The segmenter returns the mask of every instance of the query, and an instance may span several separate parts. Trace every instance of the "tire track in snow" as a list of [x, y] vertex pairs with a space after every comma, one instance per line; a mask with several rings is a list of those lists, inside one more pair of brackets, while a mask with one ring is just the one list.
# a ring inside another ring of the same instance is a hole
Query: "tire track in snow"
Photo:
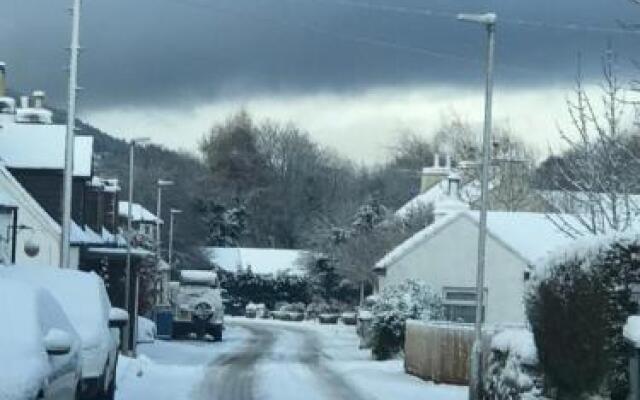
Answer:
[[235, 352], [219, 359], [208, 367], [197, 398], [201, 400], [297, 400], [301, 399], [314, 400], [364, 400], [361, 394], [348, 385], [339, 374], [333, 371], [323, 363], [323, 355], [320, 342], [315, 333], [301, 328], [264, 324], [253, 324], [249, 323], [235, 323], [251, 332], [251, 337], [246, 344]]
[[265, 349], [270, 349], [275, 341], [275, 336], [273, 332], [255, 329], [250, 326], [242, 326], [251, 332], [251, 338], [247, 340], [247, 344], [235, 352], [217, 360], [208, 367], [197, 398], [201, 400], [254, 400], [255, 374], [255, 367], [259, 359], [265, 355]]

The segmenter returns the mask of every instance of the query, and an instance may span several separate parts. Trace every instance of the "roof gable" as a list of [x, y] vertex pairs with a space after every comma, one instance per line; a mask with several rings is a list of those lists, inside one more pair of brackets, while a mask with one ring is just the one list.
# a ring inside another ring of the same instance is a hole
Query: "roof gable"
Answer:
[[[487, 233], [490, 237], [526, 263], [532, 265], [541, 259], [550, 254], [559, 247], [571, 244], [574, 240], [561, 231], [545, 214], [539, 213], [509, 212], [489, 212], [487, 218]], [[467, 211], [446, 216], [420, 231], [397, 247], [376, 263], [375, 269], [385, 269], [403, 257], [419, 245], [425, 243], [440, 232], [446, 227], [461, 218], [468, 220], [477, 227], [479, 226], [479, 213], [475, 211]]]

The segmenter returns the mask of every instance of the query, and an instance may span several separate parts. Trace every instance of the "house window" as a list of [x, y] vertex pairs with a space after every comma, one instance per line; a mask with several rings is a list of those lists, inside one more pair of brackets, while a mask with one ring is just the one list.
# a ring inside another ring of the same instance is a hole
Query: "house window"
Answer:
[[[445, 319], [449, 321], [464, 323], [471, 323], [475, 322], [477, 295], [475, 288], [443, 288], [443, 300]], [[485, 289], [485, 303], [483, 307], [483, 321], [484, 319], [484, 310], [486, 306], [487, 289]]]

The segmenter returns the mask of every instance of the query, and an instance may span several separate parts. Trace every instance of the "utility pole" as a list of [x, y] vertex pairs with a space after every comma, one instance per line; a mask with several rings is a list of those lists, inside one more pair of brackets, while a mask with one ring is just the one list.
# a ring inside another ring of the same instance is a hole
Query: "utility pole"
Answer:
[[491, 156], [493, 77], [496, 15], [492, 13], [478, 15], [462, 14], [458, 15], [458, 20], [470, 22], [479, 23], [486, 27], [488, 38], [487, 53], [484, 122], [482, 152], [481, 199], [478, 246], [476, 286], [477, 303], [476, 308], [475, 335], [471, 360], [471, 379], [469, 387], [469, 400], [482, 400], [483, 378], [483, 343], [482, 330], [484, 315], [484, 288], [486, 253], [487, 217], [489, 194], [488, 182], [489, 178], [489, 170], [491, 163]]
[[62, 236], [60, 244], [60, 268], [70, 268], [70, 245], [71, 223], [72, 194], [75, 133], [76, 97], [78, 88], [77, 85], [77, 72], [79, 47], [79, 34], [80, 22], [81, 0], [73, 0], [72, 17], [72, 26], [70, 50], [68, 94], [67, 123], [66, 128], [65, 151], [65, 161], [63, 175], [62, 218]]
[[[131, 264], [132, 219], [133, 196], [134, 182], [134, 152], [136, 144], [147, 142], [149, 138], [140, 138], [136, 139], [132, 139], [129, 145], [129, 177], [127, 223], [126, 241], [127, 245], [125, 275], [125, 308], [129, 314], [129, 321], [123, 335], [124, 341], [124, 350], [135, 357], [135, 353], [137, 329], [137, 313], [138, 281], [136, 273], [136, 281], [132, 283]], [[132, 294], [132, 284], [134, 289]]]
[[[163, 276], [166, 275], [166, 271], [160, 271], [160, 266], [162, 258], [161, 251], [161, 230], [162, 226], [161, 219], [161, 202], [162, 190], [164, 187], [173, 185], [174, 181], [158, 179], [157, 184], [157, 197], [156, 220], [155, 219], [156, 227], [156, 271], [161, 272]], [[167, 304], [164, 302], [165, 296], [165, 281], [164, 277], [161, 281], [161, 289], [159, 295], [156, 296], [156, 304]]]

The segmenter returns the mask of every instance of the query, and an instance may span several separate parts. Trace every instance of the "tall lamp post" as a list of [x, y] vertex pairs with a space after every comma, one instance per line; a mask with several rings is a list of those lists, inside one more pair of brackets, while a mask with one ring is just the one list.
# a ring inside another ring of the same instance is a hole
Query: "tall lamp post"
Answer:
[[134, 150], [137, 145], [148, 142], [149, 138], [140, 138], [132, 139], [129, 144], [129, 184], [126, 239], [127, 245], [125, 276], [125, 307], [129, 315], [129, 321], [123, 335], [124, 341], [124, 350], [129, 353], [135, 356], [137, 316], [137, 278], [133, 295], [133, 305], [131, 300], [132, 294], [131, 286], [133, 285], [131, 277], [131, 252], [132, 230], [132, 213], [134, 186]]
[[[160, 262], [162, 258], [161, 253], [161, 205], [162, 189], [165, 187], [170, 186], [174, 184], [174, 182], [169, 180], [158, 179], [157, 184], [157, 197], [156, 220], [156, 239], [155, 237], [156, 245], [156, 268], [158, 269], [160, 266]], [[160, 295], [156, 297], [156, 304], [160, 303], [165, 304], [165, 295], [164, 297], [165, 289], [164, 287], [165, 283], [164, 278], [161, 283], [162, 287], [160, 293]], [[163, 270], [163, 275], [165, 274]]]
[[170, 211], [169, 238], [168, 253], [168, 259], [169, 269], [163, 273], [163, 303], [168, 305], [169, 301], [169, 297], [168, 288], [170, 277], [171, 272], [173, 269], [173, 249], [174, 227], [174, 221], [175, 215], [182, 213], [182, 210], [172, 208]]
[[476, 293], [477, 300], [475, 324], [475, 337], [471, 359], [471, 379], [469, 387], [469, 399], [477, 400], [482, 398], [483, 363], [482, 327], [484, 314], [484, 287], [485, 273], [488, 199], [488, 184], [491, 150], [492, 108], [493, 86], [493, 74], [494, 58], [496, 14], [492, 13], [484, 14], [459, 14], [457, 18], [461, 21], [477, 23], [486, 27], [488, 37], [486, 69], [485, 104], [485, 108], [482, 151], [481, 198], [477, 264]]

